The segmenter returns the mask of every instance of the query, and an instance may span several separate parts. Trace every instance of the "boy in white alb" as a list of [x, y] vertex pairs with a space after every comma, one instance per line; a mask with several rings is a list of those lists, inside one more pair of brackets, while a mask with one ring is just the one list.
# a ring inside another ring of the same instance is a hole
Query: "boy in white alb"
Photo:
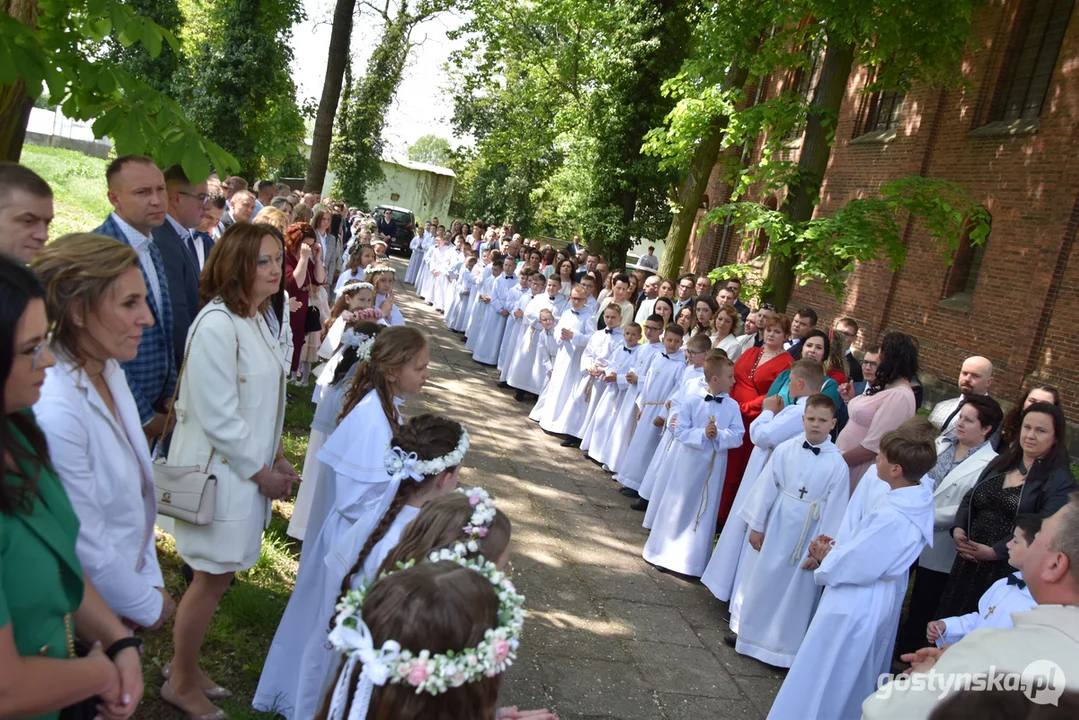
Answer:
[[875, 468], [878, 481], [867, 472], [853, 494], [835, 540], [822, 535], [810, 543], [810, 566], [818, 564], [813, 577], [825, 588], [810, 626], [768, 716], [772, 720], [795, 718], [826, 718], [840, 720], [861, 718], [862, 701], [876, 690], [878, 676], [890, 671], [894, 642], [907, 585], [909, 567], [933, 538], [934, 514], [932, 482], [925, 477], [936, 461], [935, 437], [938, 431], [927, 419], [916, 416], [882, 437]]
[[546, 279], [546, 292], [532, 298], [524, 308], [522, 321], [525, 328], [514, 352], [514, 359], [506, 379], [507, 384], [516, 390], [515, 399], [520, 402], [524, 402], [527, 392], [538, 396], [546, 382], [546, 371], [538, 372], [539, 366], [537, 359], [540, 346], [538, 334], [542, 334], [545, 329], [540, 320], [540, 315], [543, 310], [549, 310], [556, 323], [566, 304], [566, 299], [561, 293], [561, 280], [556, 274]]
[[559, 349], [545, 390], [529, 417], [539, 422], [542, 428], [550, 433], [562, 434], [567, 431], [568, 410], [573, 399], [573, 391], [579, 378], [582, 356], [595, 327], [592, 316], [586, 311], [586, 292], [582, 286], [576, 286], [571, 293], [570, 307], [562, 315], [553, 331], [554, 340]]
[[808, 628], [821, 593], [811, 570], [804, 565], [810, 540], [822, 534], [832, 537], [836, 534], [845, 511], [849, 489], [849, 467], [829, 436], [836, 423], [834, 402], [827, 395], [817, 394], [807, 399], [803, 419], [803, 433], [778, 445], [738, 514], [749, 526], [749, 543], [759, 554], [755, 567], [747, 578], [736, 646], [738, 652], [777, 667], [790, 667]]
[[567, 436], [560, 444], [565, 447], [579, 447], [589, 408], [594, 402], [599, 402], [598, 397], [604, 389], [603, 379], [606, 374], [613, 353], [622, 346], [623, 337], [621, 308], [608, 306], [603, 312], [604, 329], [595, 332], [589, 339], [581, 359], [579, 376], [572, 392], [571, 399], [565, 413], [564, 432]]
[[1017, 515], [1013, 536], [1007, 545], [1009, 554], [1008, 563], [1017, 571], [994, 582], [979, 600], [978, 610], [961, 616], [955, 616], [932, 621], [927, 625], [927, 639], [929, 643], [942, 647], [956, 643], [969, 633], [982, 628], [1013, 628], [1012, 614], [1026, 612], [1037, 606], [1022, 576], [1027, 552], [1042, 524], [1042, 516], [1031, 513]]
[[685, 331], [679, 326], [672, 324], [666, 328], [662, 337], [663, 350], [652, 358], [642, 379], [643, 384], [636, 399], [636, 425], [623, 461], [614, 479], [633, 492], [627, 496], [635, 497], [643, 479], [644, 473], [659, 444], [665, 423], [666, 403], [677, 388], [677, 384], [685, 367], [684, 356], [681, 347]]
[[738, 404], [727, 395], [734, 381], [734, 365], [722, 351], [712, 350], [705, 361], [704, 370], [707, 386], [682, 402], [677, 423], [672, 430], [677, 441], [669, 456], [669, 472], [679, 480], [671, 484], [656, 503], [656, 519], [642, 553], [645, 560], [664, 569], [698, 578], [706, 566], [713, 544], [728, 450], [741, 445], [744, 429]]
[[495, 255], [492, 259], [490, 265], [481, 271], [481, 279], [478, 283], [478, 292], [474, 300], [475, 304], [466, 331], [466, 350], [473, 352], [479, 342], [487, 315], [494, 312], [489, 308], [496, 291], [496, 284], [502, 276], [504, 263], [503, 257]]
[[647, 378], [647, 369], [653, 358], [665, 349], [661, 340], [664, 323], [662, 316], [652, 314], [643, 325], [644, 343], [636, 354], [636, 363], [615, 378], [619, 385], [625, 388], [618, 405], [615, 409], [608, 434], [600, 447], [594, 442], [590, 447], [589, 456], [602, 462], [604, 471], [613, 473], [617, 473], [628, 449], [630, 441], [636, 427], [638, 408], [636, 404], [640, 389], [643, 385], [643, 378]]
[[546, 279], [541, 273], [525, 268], [519, 272], [519, 278], [526, 288], [521, 293], [513, 307], [507, 319], [507, 326], [503, 339], [498, 358], [498, 367], [500, 371], [498, 387], [508, 387], [508, 377], [511, 366], [516, 360], [518, 346], [525, 331], [524, 310], [531, 301], [544, 293]]
[[473, 360], [480, 363], [494, 366], [497, 362], [502, 339], [510, 312], [519, 296], [519, 280], [514, 273], [515, 259], [508, 256], [503, 261], [503, 274], [493, 278], [487, 309], [479, 332], [479, 336], [473, 350]]
[[[623, 327], [623, 347], [614, 350], [603, 379], [603, 389], [590, 404], [582, 433], [581, 448], [591, 459], [604, 463], [598, 455], [598, 449], [603, 448], [616, 416], [616, 412], [629, 386], [625, 379], [626, 374], [634, 368], [641, 347], [639, 343], [642, 334], [641, 327], [635, 323]], [[594, 445], [597, 450], [595, 455], [592, 451]]]
[[[650, 501], [661, 495], [670, 477], [666, 464], [667, 456], [675, 442], [672, 430], [677, 420], [678, 410], [682, 400], [695, 394], [706, 385], [704, 374], [703, 365], [711, 346], [711, 340], [707, 335], [701, 334], [687, 340], [682, 349], [687, 363], [679, 381], [670, 399], [666, 402], [664, 415], [666, 424], [656, 451], [653, 455], [645, 471], [641, 485], [638, 491], [639, 496], [630, 507], [641, 512], [648, 510]], [[647, 529], [651, 529], [654, 514], [646, 514], [643, 525]]]
[[[803, 430], [802, 419], [808, 397], [820, 392], [825, 376], [823, 365], [815, 360], [806, 359], [793, 362], [790, 371], [790, 396], [794, 403], [785, 407], [779, 395], [765, 397], [761, 413], [751, 424], [749, 430], [754, 447], [733, 504], [731, 514], [724, 526], [701, 581], [720, 601], [729, 602], [729, 625], [733, 633], [737, 633], [741, 606], [744, 595], [744, 581], [750, 574], [759, 554], [748, 543], [748, 525], [738, 514], [776, 446], [800, 434]], [[734, 646], [736, 636], [732, 634], [725, 638], [729, 645]]]
[[465, 261], [455, 285], [455, 292], [456, 298], [446, 316], [446, 323], [450, 330], [457, 333], [463, 333], [466, 327], [472, 294], [475, 289], [475, 278], [473, 271], [478, 264], [476, 256], [470, 256]]

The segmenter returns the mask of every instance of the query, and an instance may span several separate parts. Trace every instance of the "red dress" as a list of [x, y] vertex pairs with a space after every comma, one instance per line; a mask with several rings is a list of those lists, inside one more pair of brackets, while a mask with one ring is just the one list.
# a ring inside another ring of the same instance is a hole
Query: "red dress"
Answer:
[[729, 513], [753, 448], [749, 430], [750, 424], [761, 414], [763, 401], [768, 390], [777, 377], [794, 362], [790, 353], [782, 352], [762, 365], [757, 365], [765, 347], [753, 347], [746, 350], [736, 361], [734, 369], [735, 382], [729, 396], [739, 404], [745, 430], [743, 445], [728, 451], [726, 471], [719, 511], [720, 523], [725, 521]]
[[296, 372], [299, 366], [299, 361], [304, 345], [306, 319], [309, 302], [309, 296], [308, 287], [314, 283], [313, 266], [313, 259], [309, 259], [304, 282], [301, 286], [294, 278], [294, 271], [299, 262], [298, 258], [290, 253], [285, 252], [285, 288], [289, 297], [301, 303], [301, 307], [289, 315], [294, 344], [293, 353], [291, 360], [291, 372]]

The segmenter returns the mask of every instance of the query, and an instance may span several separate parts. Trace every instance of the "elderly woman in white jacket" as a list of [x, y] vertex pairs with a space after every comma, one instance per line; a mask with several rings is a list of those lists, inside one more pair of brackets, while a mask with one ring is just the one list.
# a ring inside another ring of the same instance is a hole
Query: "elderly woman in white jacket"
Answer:
[[33, 265], [46, 287], [48, 314], [54, 325], [51, 347], [58, 363], [46, 371], [46, 380], [34, 413], [47, 438], [50, 458], [77, 513], [80, 524], [76, 550], [85, 571], [111, 609], [131, 627], [158, 628], [177, 607], [165, 589], [156, 554], [154, 531], [155, 506], [150, 453], [137, 408], [120, 363], [136, 358], [143, 329], [154, 323], [146, 298], [146, 289], [137, 254], [127, 245], [102, 235], [74, 234], [56, 239], [37, 256]]
[[927, 646], [926, 631], [928, 622], [938, 618], [936, 611], [950, 574], [957, 552], [956, 544], [951, 535], [957, 512], [965, 495], [976, 483], [985, 468], [997, 454], [990, 440], [1003, 418], [1003, 412], [998, 403], [988, 396], [972, 396], [964, 399], [960, 409], [954, 435], [937, 437], [938, 462], [928, 475], [934, 484], [935, 519], [933, 545], [927, 546], [919, 558], [906, 620], [900, 629], [896, 646], [896, 656]]
[[279, 232], [270, 225], [238, 223], [230, 227], [215, 244], [200, 280], [200, 298], [205, 305], [190, 327], [176, 408], [176, 425], [168, 455], [168, 465], [207, 467], [217, 478], [215, 514], [209, 525], [196, 526], [176, 519], [174, 532], [177, 552], [194, 571], [192, 581], [179, 605], [174, 628], [175, 657], [165, 668], [167, 680], [161, 687], [161, 698], [192, 716], [213, 718], [225, 716], [210, 700], [229, 695], [198, 668], [200, 648], [213, 613], [236, 572], [252, 568], [260, 556], [262, 534], [271, 514], [271, 500], [286, 497], [298, 475], [284, 457], [281, 441], [285, 399], [285, 377], [288, 366], [263, 314], [270, 298], [281, 287], [283, 245]]

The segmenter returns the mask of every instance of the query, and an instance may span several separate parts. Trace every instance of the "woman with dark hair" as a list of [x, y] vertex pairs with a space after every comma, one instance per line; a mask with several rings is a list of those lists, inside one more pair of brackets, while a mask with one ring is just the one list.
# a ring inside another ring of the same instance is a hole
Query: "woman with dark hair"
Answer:
[[728, 451], [727, 465], [719, 512], [721, 522], [727, 518], [753, 449], [753, 443], [750, 437], [749, 426], [761, 414], [763, 400], [776, 378], [794, 362], [793, 357], [783, 349], [783, 344], [790, 332], [790, 320], [784, 316], [774, 316], [763, 325], [764, 343], [761, 347], [753, 347], [746, 349], [735, 363], [734, 370], [735, 382], [729, 397], [738, 403], [745, 429], [743, 445]]
[[285, 288], [290, 298], [297, 301], [300, 305], [291, 313], [290, 318], [294, 339], [294, 350], [290, 364], [290, 373], [298, 373], [304, 344], [303, 340], [308, 332], [321, 329], [321, 319], [318, 315], [318, 311], [310, 312], [309, 301], [309, 292], [312, 286], [324, 284], [327, 278], [326, 271], [322, 264], [322, 246], [317, 240], [316, 232], [310, 224], [297, 222], [289, 226], [285, 234], [284, 249], [285, 275]]
[[967, 398], [959, 412], [954, 433], [942, 434], [936, 439], [937, 463], [927, 474], [933, 481], [935, 514], [933, 543], [922, 551], [914, 571], [915, 580], [906, 618], [897, 638], [895, 657], [915, 651], [926, 645], [926, 625], [933, 620], [957, 553], [956, 544], [950, 535], [961, 500], [975, 483], [986, 467], [997, 455], [989, 440], [999, 426], [1003, 413], [998, 403], [986, 394]]
[[[813, 360], [823, 364], [831, 351], [831, 344], [827, 333], [817, 328], [808, 332], [802, 341], [802, 359]], [[779, 374], [768, 391], [768, 396], [778, 395], [783, 399], [784, 405], [791, 405], [792, 401], [789, 395], [790, 368]], [[821, 393], [828, 395], [836, 405], [839, 418], [839, 409], [844, 407], [839, 394], [839, 386], [834, 378], [826, 374], [822, 388]]]
[[695, 336], [699, 334], [703, 334], [709, 337], [714, 345], [716, 338], [713, 326], [713, 320], [719, 307], [715, 299], [709, 295], [702, 295], [694, 298], [692, 302], [695, 318], [695, 324], [689, 336]]
[[225, 716], [210, 700], [229, 696], [198, 667], [202, 643], [214, 612], [236, 572], [250, 569], [259, 560], [263, 529], [270, 515], [271, 501], [288, 495], [298, 474], [285, 457], [281, 442], [285, 401], [285, 362], [265, 320], [265, 311], [280, 286], [283, 248], [273, 227], [259, 224], [235, 223], [216, 242], [201, 277], [200, 296], [203, 306], [189, 332], [176, 403], [177, 422], [167, 456], [169, 466], [205, 468], [218, 479], [214, 518], [204, 526], [176, 520], [173, 529], [176, 551], [193, 570], [193, 578], [177, 609], [174, 628], [175, 658], [162, 669], [167, 680], [161, 687], [161, 699], [193, 716], [204, 716], [208, 720]]
[[1014, 405], [1007, 413], [1001, 425], [1001, 434], [995, 439], [998, 451], [1011, 445], [1018, 436], [1020, 431], [1022, 414], [1029, 406], [1036, 402], [1048, 403], [1060, 408], [1059, 391], [1054, 386], [1046, 384], [1040, 384], [1031, 387], [1019, 402]]
[[874, 382], [865, 395], [854, 397], [848, 404], [849, 421], [838, 436], [836, 443], [850, 468], [852, 494], [858, 482], [877, 456], [881, 437], [915, 415], [917, 408], [911, 382], [918, 370], [918, 352], [910, 336], [899, 332], [890, 332], [884, 336], [881, 344], [880, 359]]
[[663, 319], [664, 328], [674, 320], [674, 305], [669, 298], [661, 297], [656, 299], [655, 305], [653, 309], [653, 314], [660, 315]]
[[977, 610], [979, 599], [992, 583], [1010, 573], [1007, 545], [1012, 536], [1015, 517], [1020, 514], [1033, 513], [1047, 517], [1066, 504], [1069, 493], [1077, 488], [1070, 470], [1066, 439], [1066, 422], [1061, 408], [1047, 403], [1032, 403], [1022, 414], [1019, 435], [982, 472], [977, 482], [963, 497], [951, 528], [958, 554], [955, 559], [935, 617], [947, 617]]
[[545, 278], [549, 278], [556, 270], [556, 260], [558, 257], [557, 252], [548, 246], [542, 253], [542, 260], [540, 268], [540, 272], [544, 275]]
[[576, 281], [576, 263], [571, 259], [567, 258], [558, 264], [557, 271], [562, 282], [560, 293], [567, 303]]
[[[16, 261], [0, 256], [0, 398], [5, 416], [0, 421], [0, 455], [3, 459], [3, 477], [0, 483], [0, 665], [4, 681], [0, 685], [0, 716], [57, 719], [65, 708], [83, 718], [103, 713], [112, 718], [128, 718], [135, 712], [144, 691], [138, 642], [118, 619], [85, 576], [75, 549], [80, 523], [49, 458], [45, 436], [35, 422], [31, 408], [38, 401], [47, 370], [56, 361], [50, 351], [44, 287], [30, 271]], [[85, 657], [77, 657], [75, 642], [95, 645]]]

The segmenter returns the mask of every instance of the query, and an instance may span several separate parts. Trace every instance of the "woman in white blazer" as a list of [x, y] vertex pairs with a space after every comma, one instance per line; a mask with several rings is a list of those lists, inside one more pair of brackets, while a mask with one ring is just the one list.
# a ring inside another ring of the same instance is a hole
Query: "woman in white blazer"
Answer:
[[268, 224], [235, 223], [216, 242], [200, 279], [200, 299], [206, 304], [194, 320], [189, 332], [176, 407], [176, 425], [168, 455], [168, 465], [207, 467], [217, 478], [215, 513], [212, 522], [202, 527], [175, 520], [176, 550], [195, 573], [180, 604], [174, 625], [175, 656], [163, 671], [168, 679], [161, 687], [161, 699], [191, 715], [206, 718], [225, 717], [209, 700], [229, 694], [202, 673], [198, 666], [200, 648], [213, 613], [236, 572], [251, 568], [259, 558], [263, 531], [269, 519], [272, 499], [285, 498], [298, 476], [284, 456], [281, 440], [285, 399], [285, 376], [288, 366], [263, 314], [272, 295], [281, 288], [283, 245], [279, 232]]
[[74, 234], [56, 239], [37, 256], [33, 266], [45, 285], [48, 314], [54, 325], [51, 348], [58, 362], [47, 370], [40, 401], [34, 406], [35, 417], [47, 436], [50, 458], [80, 520], [77, 553], [84, 570], [111, 609], [130, 626], [157, 629], [177, 607], [165, 589], [156, 554], [154, 527], [156, 509], [149, 448], [136, 405], [119, 363], [136, 358], [143, 329], [154, 324], [137, 255], [129, 246], [102, 235]]
[[998, 403], [988, 396], [971, 396], [966, 399], [959, 413], [955, 433], [937, 438], [938, 462], [928, 475], [934, 484], [935, 519], [933, 545], [925, 548], [919, 559], [907, 617], [899, 632], [896, 647], [896, 656], [927, 646], [926, 625], [937, 617], [936, 612], [957, 552], [951, 530], [962, 499], [976, 482], [987, 465], [997, 454], [989, 440], [1003, 419], [1003, 412]]

